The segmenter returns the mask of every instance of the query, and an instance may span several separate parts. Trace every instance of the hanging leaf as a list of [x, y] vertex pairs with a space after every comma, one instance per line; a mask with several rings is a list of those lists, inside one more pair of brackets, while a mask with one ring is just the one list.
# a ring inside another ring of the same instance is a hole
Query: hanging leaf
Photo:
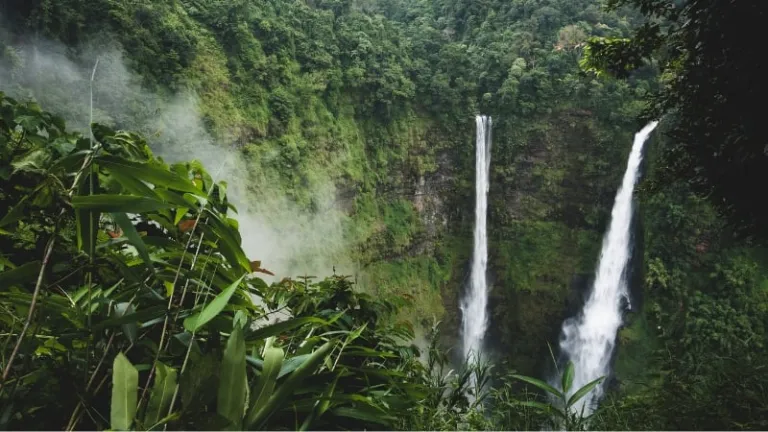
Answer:
[[89, 196], [74, 196], [72, 199], [72, 206], [77, 209], [87, 209], [105, 212], [144, 213], [173, 208], [173, 204], [168, 203], [145, 197], [130, 195], [100, 194]]
[[190, 316], [184, 320], [184, 328], [191, 332], [195, 332], [219, 314], [229, 302], [230, 299], [246, 275], [243, 275], [218, 295], [207, 305], [203, 309], [200, 313]]
[[120, 352], [115, 358], [113, 364], [112, 389], [110, 425], [112, 430], [129, 430], [133, 423], [137, 407], [138, 379], [138, 372], [128, 359]]
[[111, 215], [113, 219], [121, 228], [131, 244], [135, 247], [142, 259], [150, 270], [154, 273], [155, 269], [146, 246], [133, 224], [125, 213], [112, 213]]
[[143, 182], [140, 178], [135, 175], [125, 173], [121, 171], [112, 171], [109, 175], [123, 187], [123, 192], [139, 196], [160, 200], [160, 198], [153, 189]]
[[171, 404], [177, 381], [177, 371], [161, 362], [156, 362], [156, 374], [152, 391], [144, 418], [144, 425], [150, 427], [159, 423], [166, 417]]
[[140, 163], [109, 155], [103, 155], [98, 158], [98, 164], [112, 172], [118, 172], [140, 178], [157, 186], [165, 187], [169, 189], [174, 189], [194, 194], [203, 195], [205, 194], [188, 180], [179, 176], [174, 172], [170, 171], [164, 166], [147, 163]]
[[217, 412], [234, 424], [237, 430], [241, 429], [243, 415], [245, 410], [245, 403], [247, 382], [246, 373], [246, 348], [242, 330], [239, 325], [235, 325], [226, 345], [223, 356], [217, 401]]

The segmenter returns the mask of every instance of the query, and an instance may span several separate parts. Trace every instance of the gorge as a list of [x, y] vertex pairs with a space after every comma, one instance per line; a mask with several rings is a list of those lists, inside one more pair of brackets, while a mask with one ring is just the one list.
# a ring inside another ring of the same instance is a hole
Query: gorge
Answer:
[[[31, 429], [514, 430], [556, 427], [546, 390], [512, 376], [552, 377], [558, 358], [574, 361], [572, 391], [603, 375], [611, 378], [582, 400], [590, 429], [760, 429], [768, 416], [764, 385], [768, 265], [757, 207], [744, 197], [741, 178], [761, 174], [762, 142], [752, 113], [738, 107], [761, 94], [760, 55], [745, 61], [742, 28], [762, 16], [759, 7], [711, 2], [658, 2], [578, 0], [244, 0], [220, 1], [11, 0], [0, 3], [0, 355], [0, 428]], [[722, 65], [739, 60], [744, 79], [731, 80]], [[489, 390], [474, 400], [467, 390], [482, 377]], [[473, 352], [493, 368], [461, 367]], [[643, 125], [670, 112], [644, 147], [655, 124]], [[624, 307], [629, 283], [634, 291], [630, 309]], [[93, 142], [84, 140], [93, 119]]]

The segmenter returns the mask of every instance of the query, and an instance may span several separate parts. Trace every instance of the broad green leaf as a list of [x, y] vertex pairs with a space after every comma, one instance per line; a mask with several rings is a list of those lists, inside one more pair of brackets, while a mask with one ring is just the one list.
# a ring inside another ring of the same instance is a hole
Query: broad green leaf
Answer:
[[113, 365], [111, 409], [110, 424], [112, 430], [129, 430], [133, 423], [137, 408], [138, 378], [138, 372], [126, 357], [120, 352], [115, 358]]
[[284, 356], [283, 350], [278, 347], [273, 347], [274, 338], [270, 338], [265, 345], [264, 360], [261, 375], [253, 388], [251, 393], [253, 400], [249, 409], [246, 424], [251, 424], [254, 422], [256, 415], [266, 404], [272, 395], [280, 372], [282, 367]]
[[187, 201], [185, 200], [183, 195], [177, 192], [164, 189], [155, 189], [154, 192], [158, 196], [160, 200], [170, 203], [174, 205], [174, 207], [184, 207], [189, 205]]
[[261, 427], [262, 423], [267, 420], [272, 413], [281, 407], [285, 400], [295, 392], [305, 378], [315, 372], [318, 367], [329, 355], [336, 341], [327, 342], [317, 350], [301, 365], [293, 372], [286, 379], [269, 399], [265, 405], [259, 410], [247, 424], [248, 428]]
[[139, 235], [135, 227], [128, 217], [125, 213], [112, 213], [111, 215], [114, 221], [122, 228], [124, 235], [128, 238], [130, 243], [135, 247], [139, 254], [146, 264], [149, 269], [154, 273], [155, 270], [149, 255], [146, 245]]
[[174, 220], [174, 225], [178, 225], [181, 221], [188, 211], [189, 209], [185, 207], [180, 207], [178, 208], [177, 208]]
[[564, 371], [562, 378], [562, 394], [568, 394], [573, 382], [574, 378], [574, 365], [572, 361], [569, 361]]
[[601, 377], [587, 384], [578, 390], [569, 398], [568, 397], [567, 406], [570, 407], [575, 403], [586, 395], [594, 388], [603, 381], [605, 377]]
[[156, 362], [156, 374], [146, 413], [144, 417], [144, 425], [151, 426], [160, 423], [168, 414], [171, 404], [177, 381], [177, 371], [161, 362]]
[[248, 333], [247, 336], [247, 340], [250, 341], [265, 339], [271, 336], [277, 336], [301, 326], [309, 323], [320, 324], [327, 324], [325, 320], [315, 317], [303, 317], [299, 318], [296, 318], [262, 327]]
[[165, 315], [167, 309], [165, 304], [158, 304], [141, 309], [134, 313], [119, 317], [113, 318], [96, 323], [92, 327], [92, 331], [95, 333], [100, 331], [106, 328], [120, 326], [129, 323], [136, 323], [148, 321]]
[[113, 213], [119, 212], [128, 213], [140, 213], [151, 212], [163, 209], [168, 209], [176, 207], [172, 204], [141, 196], [108, 194], [98, 194], [100, 195], [82, 196], [74, 196], [72, 199], [72, 206], [77, 209], [87, 209]]
[[6, 270], [0, 273], [0, 286], [6, 289], [13, 285], [27, 283], [34, 281], [38, 277], [41, 266], [41, 261], [34, 261], [22, 265], [10, 270]]
[[164, 166], [147, 163], [140, 163], [109, 155], [98, 156], [98, 164], [112, 172], [120, 172], [126, 175], [131, 175], [147, 182], [170, 189], [174, 189], [198, 195], [204, 195], [204, 193], [199, 189], [189, 180], [181, 177], [175, 173], [170, 171]]
[[563, 398], [562, 393], [553, 387], [541, 380], [531, 377], [514, 374], [512, 377], [528, 383], [533, 385], [561, 399]]
[[207, 305], [203, 309], [200, 313], [190, 316], [184, 320], [184, 328], [191, 332], [195, 332], [219, 314], [229, 302], [230, 299], [246, 275], [243, 275], [218, 295]]
[[369, 406], [361, 405], [357, 407], [339, 407], [331, 411], [333, 415], [341, 417], [346, 417], [364, 421], [365, 422], [381, 425], [390, 425], [396, 418], [379, 409]]
[[309, 429], [317, 419], [321, 417], [326, 412], [330, 406], [331, 401], [334, 395], [335, 389], [341, 375], [336, 375], [336, 376], [333, 382], [325, 391], [320, 399], [315, 402], [312, 410], [300, 427], [300, 431], [305, 431]]
[[235, 325], [224, 350], [221, 368], [221, 373], [217, 397], [217, 412], [235, 425], [237, 429], [241, 429], [243, 415], [245, 411], [245, 405], [247, 381], [246, 372], [246, 347], [241, 326]]
[[[132, 304], [128, 302], [122, 302], [114, 305], [115, 313], [115, 317], [117, 318], [121, 317], [135, 313], [135, 310]], [[133, 343], [137, 340], [138, 334], [138, 330], [136, 322], [134, 321], [122, 325], [123, 332], [130, 342]]]
[[289, 358], [288, 360], [284, 362], [277, 377], [279, 379], [295, 370], [309, 358], [311, 354], [304, 354]]
[[160, 197], [148, 186], [139, 178], [134, 175], [124, 173], [121, 171], [112, 171], [110, 173], [112, 178], [123, 187], [124, 192], [139, 196], [160, 200]]
[[206, 233], [214, 238], [219, 239], [219, 249], [234, 268], [240, 267], [247, 272], [251, 273], [250, 263], [241, 247], [241, 240], [240, 235], [237, 230], [222, 220], [219, 215], [211, 211], [207, 211], [208, 223], [204, 226]]
[[551, 405], [535, 401], [519, 401], [515, 402], [516, 405], [532, 407], [537, 409], [544, 413], [549, 414], [555, 414], [562, 418], [566, 418], [566, 415], [561, 411], [551, 406]]

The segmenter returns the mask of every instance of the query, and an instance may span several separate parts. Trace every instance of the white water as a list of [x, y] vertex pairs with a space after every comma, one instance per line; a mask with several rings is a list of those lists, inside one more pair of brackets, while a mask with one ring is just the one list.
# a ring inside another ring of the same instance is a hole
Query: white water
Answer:
[[[563, 325], [560, 346], [562, 350], [574, 364], [575, 374], [574, 381], [569, 393], [573, 393], [581, 387], [598, 378], [610, 374], [610, 360], [613, 352], [618, 329], [622, 323], [622, 300], [629, 300], [626, 276], [626, 271], [631, 249], [631, 234], [630, 229], [633, 210], [633, 193], [639, 174], [638, 170], [642, 159], [642, 148], [649, 135], [658, 123], [652, 122], [635, 135], [633, 144], [624, 176], [615, 198], [610, 225], [604, 237], [600, 258], [592, 290], [581, 314], [575, 319], [566, 320]], [[602, 383], [573, 407], [574, 411], [588, 414], [592, 412], [603, 393]]]
[[476, 116], [476, 197], [473, 259], [472, 264], [470, 286], [461, 302], [462, 322], [462, 345], [465, 359], [481, 360], [482, 354], [482, 345], [487, 325], [487, 311], [488, 291], [486, 273], [488, 257], [487, 240], [487, 197], [489, 189], [489, 176], [492, 121], [490, 117], [482, 116]]

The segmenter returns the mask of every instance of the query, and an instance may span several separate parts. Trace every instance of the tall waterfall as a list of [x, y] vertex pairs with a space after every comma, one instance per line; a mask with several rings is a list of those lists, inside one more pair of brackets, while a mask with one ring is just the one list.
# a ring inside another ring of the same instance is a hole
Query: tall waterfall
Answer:
[[487, 197], [489, 189], [489, 176], [492, 121], [490, 117], [476, 115], [476, 194], [474, 244], [470, 286], [461, 302], [462, 320], [462, 341], [464, 357], [466, 360], [470, 355], [474, 358], [479, 359], [482, 353], [482, 344], [487, 324], [487, 306], [488, 292], [486, 274], [488, 257], [487, 238]]
[[[575, 375], [570, 394], [599, 377], [608, 375], [618, 329], [622, 323], [622, 300], [629, 300], [626, 276], [626, 272], [631, 250], [631, 234], [630, 229], [633, 210], [633, 192], [638, 178], [643, 146], [649, 135], [658, 123], [653, 121], [635, 135], [633, 144], [624, 176], [615, 198], [609, 227], [605, 235], [593, 287], [580, 315], [575, 319], [566, 320], [563, 325], [560, 346], [574, 364]], [[596, 387], [590, 394], [580, 400], [574, 408], [577, 412], [591, 413], [603, 392], [603, 384]]]

